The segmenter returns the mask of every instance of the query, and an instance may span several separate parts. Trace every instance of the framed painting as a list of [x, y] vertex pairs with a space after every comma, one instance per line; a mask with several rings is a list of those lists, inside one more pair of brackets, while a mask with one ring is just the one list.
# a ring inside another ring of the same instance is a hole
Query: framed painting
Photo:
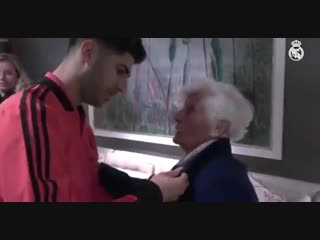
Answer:
[[134, 67], [132, 71], [132, 75], [128, 83], [128, 89], [125, 95], [115, 97], [113, 100], [100, 109], [89, 107], [89, 119], [96, 136], [123, 139], [133, 142], [137, 141], [155, 144], [176, 146], [172, 141], [174, 133], [174, 115], [178, 99], [178, 94], [182, 87], [194, 81], [200, 81], [209, 78], [234, 84], [253, 104], [255, 109], [255, 116], [246, 136], [242, 141], [232, 144], [234, 154], [273, 159], [282, 160], [283, 121], [286, 42], [286, 38], [144, 38], [143, 42], [148, 54], [147, 60], [141, 64]]

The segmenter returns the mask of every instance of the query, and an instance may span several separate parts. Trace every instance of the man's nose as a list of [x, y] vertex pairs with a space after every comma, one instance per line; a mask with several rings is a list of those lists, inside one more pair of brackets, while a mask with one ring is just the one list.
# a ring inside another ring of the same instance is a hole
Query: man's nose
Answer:
[[175, 115], [175, 121], [177, 122], [181, 122], [182, 116], [182, 110], [180, 110], [176, 112]]
[[0, 80], [4, 80], [5, 78], [5, 74], [1, 73], [0, 74]]
[[118, 88], [118, 92], [120, 93], [124, 93], [126, 91], [126, 87], [120, 86]]
[[118, 90], [119, 92], [124, 93], [127, 89], [127, 79], [122, 79], [124, 80], [119, 81]]

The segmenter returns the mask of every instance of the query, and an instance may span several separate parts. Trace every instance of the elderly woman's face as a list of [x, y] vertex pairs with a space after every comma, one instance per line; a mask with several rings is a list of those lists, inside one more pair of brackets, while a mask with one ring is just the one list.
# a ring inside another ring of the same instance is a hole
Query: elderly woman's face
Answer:
[[209, 122], [206, 116], [205, 108], [203, 102], [204, 102], [204, 98], [198, 95], [194, 95], [187, 98], [182, 109], [176, 113], [175, 119], [176, 121], [176, 132], [175, 136], [173, 140], [176, 144], [180, 145], [186, 152], [190, 152], [203, 143], [209, 140], [211, 135], [211, 130]]
[[16, 86], [18, 79], [17, 71], [16, 70], [14, 66], [9, 62], [5, 61], [1, 61], [0, 64], [0, 91], [5, 93], [6, 92], [13, 90]]

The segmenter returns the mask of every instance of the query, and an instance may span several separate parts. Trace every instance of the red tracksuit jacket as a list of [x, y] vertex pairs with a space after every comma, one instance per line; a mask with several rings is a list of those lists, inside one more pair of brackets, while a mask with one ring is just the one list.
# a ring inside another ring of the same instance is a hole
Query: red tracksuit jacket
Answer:
[[117, 200], [101, 186], [98, 177], [98, 154], [94, 136], [91, 128], [86, 121], [84, 112], [81, 107], [75, 107], [68, 97], [60, 80], [50, 72], [42, 82], [22, 92], [15, 94], [0, 105], [0, 201], [5, 202], [109, 202], [113, 201], [132, 202], [136, 201], [136, 197], [129, 195]]

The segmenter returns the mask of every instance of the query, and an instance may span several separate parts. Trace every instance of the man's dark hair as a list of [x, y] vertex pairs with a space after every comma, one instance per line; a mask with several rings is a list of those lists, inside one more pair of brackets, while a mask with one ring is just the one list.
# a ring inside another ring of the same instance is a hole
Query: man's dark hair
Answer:
[[[134, 59], [136, 64], [142, 63], [146, 58], [146, 52], [144, 47], [142, 43], [142, 39], [140, 38], [95, 38], [96, 40], [106, 47], [116, 51], [120, 53], [128, 53], [133, 56]], [[70, 38], [69, 43], [69, 49], [73, 48], [78, 42], [81, 38]]]

